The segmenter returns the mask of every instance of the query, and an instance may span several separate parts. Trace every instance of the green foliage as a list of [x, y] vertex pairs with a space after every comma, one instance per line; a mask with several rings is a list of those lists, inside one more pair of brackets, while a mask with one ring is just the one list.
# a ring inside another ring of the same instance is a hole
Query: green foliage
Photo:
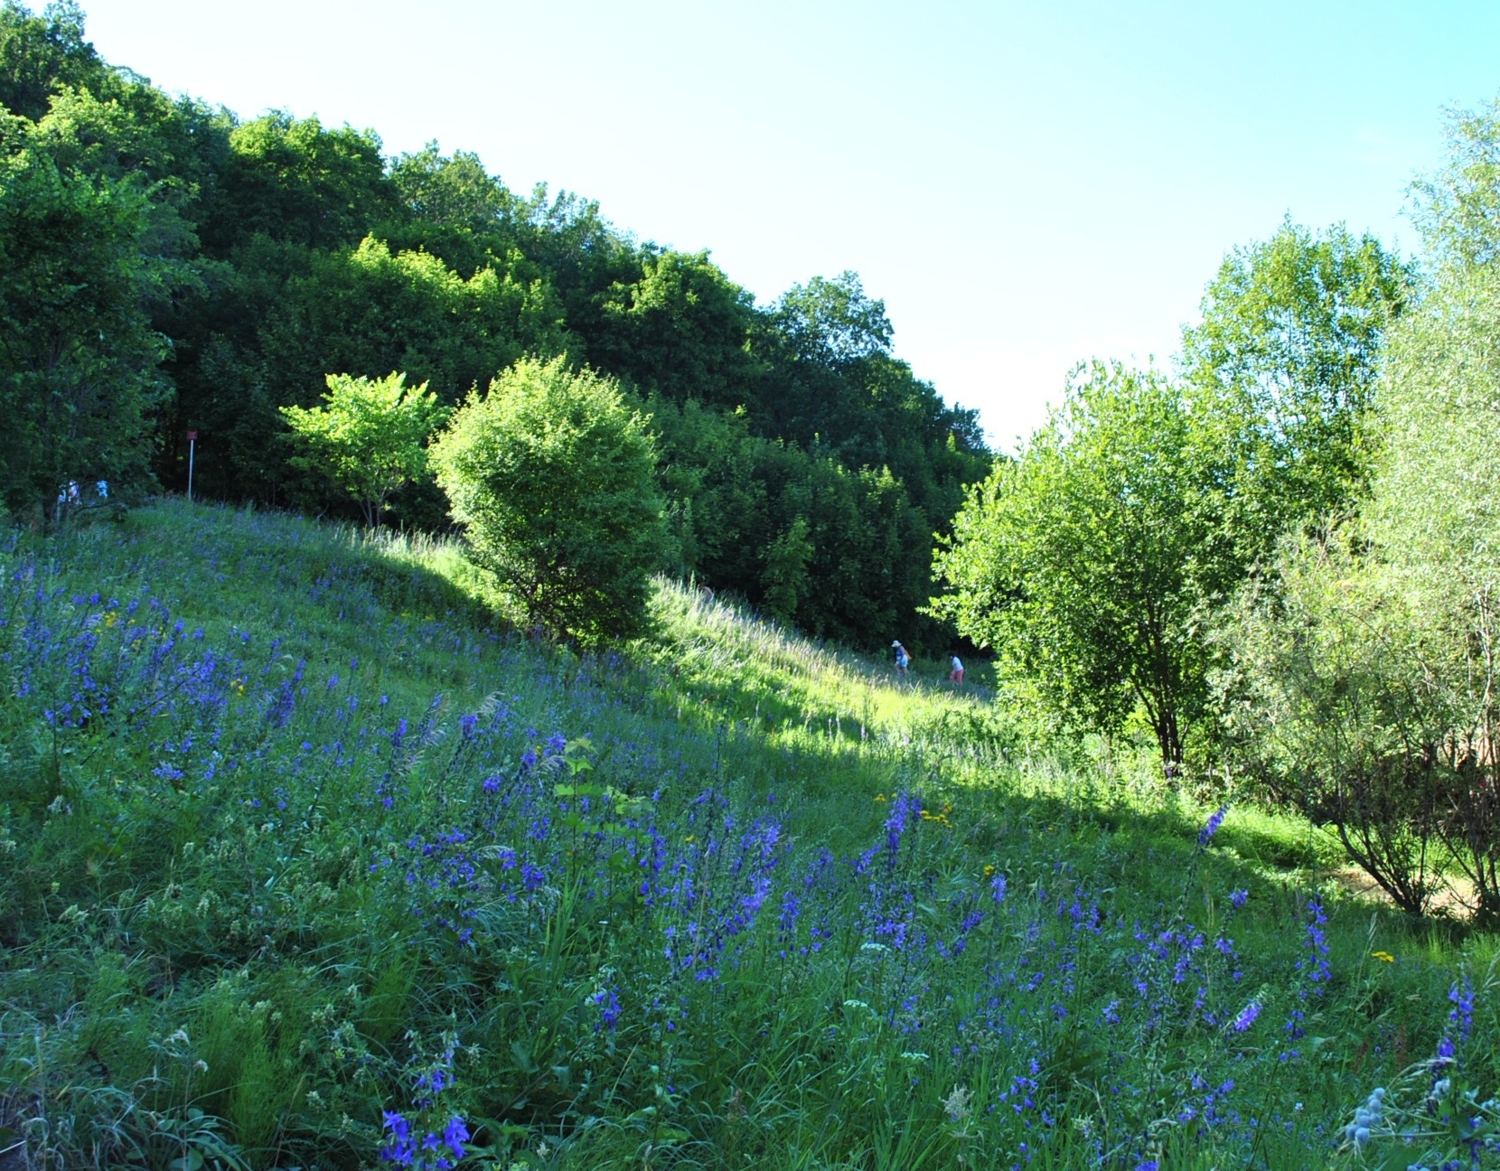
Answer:
[[644, 391], [656, 390], [676, 401], [693, 400], [732, 409], [753, 400], [758, 364], [746, 346], [753, 315], [752, 298], [727, 278], [703, 253], [690, 255], [670, 251], [642, 256], [639, 280], [615, 283], [601, 298], [603, 318], [599, 334], [589, 339], [589, 357], [594, 363], [632, 381]]
[[1382, 339], [1404, 305], [1411, 271], [1368, 236], [1357, 239], [1340, 227], [1317, 236], [1287, 221], [1271, 240], [1233, 251], [1205, 293], [1202, 322], [1184, 331], [1181, 384], [1096, 366], [1012, 466], [1001, 466], [958, 514], [953, 542], [940, 549], [937, 566], [954, 592], [933, 604], [975, 640], [996, 647], [1014, 684], [1034, 690], [1047, 709], [1091, 728], [1117, 732], [1138, 708], [1147, 718], [1169, 771], [1181, 763], [1190, 727], [1212, 737], [1208, 676], [1215, 652], [1203, 635], [1216, 609], [1255, 564], [1270, 556], [1282, 531], [1323, 524], [1367, 490], [1374, 444], [1371, 438], [1372, 397]]
[[38, 17], [14, 0], [6, 0], [0, 7], [0, 107], [36, 122], [47, 113], [50, 98], [63, 88], [97, 84], [108, 69], [91, 45], [84, 40], [83, 9], [73, 0], [53, 0]]
[[446, 265], [461, 274], [475, 272], [519, 247], [508, 222], [518, 202], [497, 178], [487, 173], [477, 155], [460, 151], [449, 157], [442, 156], [435, 141], [419, 152], [400, 156], [390, 164], [389, 174], [402, 206], [402, 213], [383, 229], [383, 236], [401, 251], [422, 250], [441, 257]]
[[[640, 243], [604, 220], [597, 204], [566, 192], [514, 194], [472, 154], [428, 147], [387, 162], [374, 133], [276, 113], [247, 121], [162, 92], [101, 61], [84, 39], [81, 12], [63, 3], [36, 17], [9, 2], [0, 21], [0, 96], [24, 116], [3, 134], [13, 153], [23, 138], [48, 153], [62, 176], [138, 195], [139, 305], [161, 346], [146, 451], [163, 486], [186, 487], [188, 429], [198, 433], [193, 484], [198, 495], [353, 515], [344, 493], [284, 442], [284, 410], [315, 407], [329, 369], [372, 380], [401, 369], [448, 406], [522, 357], [569, 354], [647, 401], [663, 441], [662, 477], [679, 571], [745, 597], [821, 635], [877, 647], [898, 631], [914, 648], [947, 646], [953, 632], [914, 611], [932, 589], [925, 550], [990, 464], [974, 412], [951, 407], [890, 353], [892, 325], [852, 272], [799, 285], [764, 309], [708, 258]], [[389, 501], [409, 526], [442, 528], [444, 504], [432, 481], [418, 477]]]
[[454, 519], [463, 525], [476, 560], [518, 604], [528, 620], [589, 646], [643, 631], [650, 576], [665, 560], [667, 532], [653, 475], [654, 451], [641, 416], [631, 411], [613, 381], [589, 372], [573, 373], [562, 358], [547, 363], [525, 359], [498, 375], [485, 395], [471, 394], [431, 450], [439, 482], [450, 499]]
[[1382, 337], [1404, 306], [1412, 270], [1368, 235], [1356, 238], [1340, 225], [1317, 235], [1287, 220], [1271, 239], [1233, 250], [1204, 294], [1201, 322], [1184, 330], [1181, 363], [1195, 410], [1221, 429], [1220, 440], [1236, 459], [1238, 532], [1251, 558], [1269, 553], [1278, 532], [1294, 521], [1313, 522], [1347, 507], [1366, 488], [1373, 449], [1370, 413]]
[[452, 403], [473, 386], [529, 351], [549, 352], [565, 344], [557, 309], [544, 277], [518, 254], [507, 257], [501, 268], [486, 266], [465, 280], [429, 252], [393, 252], [383, 242], [367, 236], [353, 251], [314, 255], [306, 275], [293, 275], [261, 322], [258, 345], [270, 369], [292, 386], [306, 385], [319, 359], [366, 372], [377, 362], [393, 362], [433, 385], [443, 402]]
[[815, 551], [808, 539], [809, 527], [803, 516], [794, 518], [787, 530], [772, 541], [766, 552], [763, 578], [766, 588], [766, 605], [772, 615], [788, 622], [797, 612], [798, 603], [808, 591], [807, 566]]
[[1444, 169], [1433, 175], [1418, 178], [1413, 184], [1416, 218], [1430, 252], [1441, 264], [1459, 269], [1487, 266], [1500, 257], [1500, 99], [1472, 111], [1452, 110], [1447, 119], [1448, 164]]
[[1226, 682], [1246, 689], [1239, 727], [1250, 769], [1273, 790], [1338, 827], [1355, 859], [1408, 910], [1423, 911], [1448, 872], [1462, 875], [1458, 897], [1488, 922], [1500, 921], [1500, 801], [1496, 797], [1495, 604], [1500, 588], [1500, 459], [1486, 439], [1500, 423], [1500, 366], [1492, 343], [1500, 324], [1500, 275], [1483, 234], [1500, 235], [1481, 207], [1495, 178], [1475, 159], [1482, 143], [1498, 138], [1494, 113], [1460, 118], [1453, 157], [1447, 170], [1426, 183], [1429, 243], [1442, 262], [1427, 296], [1392, 328], [1377, 393], [1384, 425], [1383, 448], [1360, 522], [1324, 541], [1305, 541], [1287, 546], [1261, 595], [1244, 600], [1231, 642], [1240, 670]]
[[945, 646], [950, 635], [937, 621], [915, 621], [911, 609], [932, 592], [927, 556], [934, 524], [888, 467], [864, 468], [857, 472], [820, 446], [811, 451], [754, 435], [745, 414], [727, 416], [691, 401], [681, 406], [654, 396], [647, 403], [660, 450], [659, 479], [668, 498], [669, 518], [677, 537], [681, 574], [737, 592], [758, 606], [812, 634], [871, 649], [888, 643], [896, 632], [913, 646]]
[[1417, 614], [1368, 544], [1339, 532], [1320, 538], [1305, 537], [1289, 543], [1275, 564], [1274, 593], [1245, 590], [1228, 626], [1230, 654], [1219, 684], [1226, 690], [1225, 723], [1237, 761], [1256, 788], [1337, 832], [1349, 856], [1401, 907], [1413, 914], [1425, 914], [1441, 885], [1443, 858], [1436, 849], [1444, 808], [1444, 769], [1435, 754], [1444, 737], [1444, 711], [1427, 659], [1414, 636]]
[[509, 211], [513, 202], [511, 195], [499, 180], [486, 172], [478, 155], [460, 151], [449, 157], [442, 157], [436, 142], [431, 142], [419, 152], [402, 155], [392, 163], [389, 173], [401, 200], [416, 222], [431, 227], [445, 227], [477, 237], [500, 226], [501, 217]]
[[396, 204], [395, 192], [387, 180], [378, 137], [371, 131], [357, 131], [349, 127], [326, 130], [316, 117], [298, 120], [285, 113], [273, 113], [235, 127], [229, 137], [229, 152], [202, 228], [203, 245], [211, 254], [225, 258], [239, 241], [255, 235], [314, 248], [351, 246], [367, 233], [369, 226], [391, 214]]
[[1117, 732], [1138, 706], [1144, 710], [1169, 772], [1182, 763], [1186, 733], [1206, 708], [1209, 657], [1196, 628], [1207, 606], [1235, 585], [1243, 568], [1224, 529], [1223, 463], [1198, 432], [1177, 388], [1160, 374], [1096, 365], [1075, 375], [1065, 402], [1014, 461], [999, 465], [986, 483], [972, 492], [955, 522], [953, 539], [939, 547], [935, 566], [950, 592], [931, 604], [971, 638], [998, 651], [1005, 676], [1062, 716], [1107, 733]]
[[197, 251], [196, 222], [203, 213], [203, 188], [213, 186], [215, 171], [227, 154], [229, 129], [223, 116], [187, 99], [175, 101], [148, 84], [110, 73], [94, 89], [65, 89], [54, 95], [47, 115], [38, 121], [34, 140], [46, 147], [61, 170], [140, 182], [149, 200], [149, 245], [155, 252], [180, 260], [192, 259]]
[[[555, 352], [565, 344], [556, 300], [543, 274], [516, 253], [463, 279], [431, 252], [393, 250], [384, 242], [369, 236], [352, 249], [318, 253], [261, 239], [246, 248], [237, 274], [228, 276], [213, 313], [200, 318], [196, 362], [181, 373], [182, 411], [188, 424], [204, 430], [202, 477], [212, 494], [303, 494], [308, 504], [326, 499], [326, 484], [290, 473], [274, 438], [280, 429], [279, 408], [314, 403], [329, 366], [372, 379], [396, 368], [429, 385], [442, 403], [452, 406], [469, 389], [528, 351]], [[419, 519], [434, 527], [441, 524], [441, 513]]]
[[160, 366], [171, 345], [158, 326], [175, 304], [203, 288], [191, 261], [197, 244], [192, 221], [218, 138], [213, 117], [192, 102], [173, 102], [152, 87], [108, 68], [82, 38], [82, 15], [75, 4], [52, 4], [39, 19], [9, 2], [0, 13], [0, 99], [16, 116], [0, 111], [0, 315], [5, 319], [0, 354], [0, 390], [15, 438], [0, 460], [0, 497], [27, 519], [68, 478], [108, 479], [121, 488], [148, 486], [161, 423], [170, 411], [173, 387]]
[[773, 316], [792, 351], [800, 358], [839, 365], [890, 353], [893, 329], [886, 315], [884, 302], [867, 296], [857, 273], [846, 271], [835, 278], [814, 277], [805, 285], [795, 285], [783, 295], [773, 310]]
[[300, 466], [324, 473], [362, 506], [368, 526], [377, 525], [391, 495], [426, 471], [426, 442], [448, 414], [424, 384], [414, 388], [405, 387], [405, 374], [393, 372], [384, 379], [357, 378], [346, 374], [328, 374], [323, 406], [310, 409], [289, 406], [281, 409], [300, 447], [310, 454], [296, 458]]
[[140, 183], [62, 169], [53, 156], [55, 126], [32, 127], [7, 117], [0, 131], [10, 149], [0, 160], [0, 404], [10, 432], [0, 463], [0, 500], [20, 516], [31, 516], [67, 479], [83, 479], [142, 485], [149, 482], [148, 460], [153, 447], [152, 415], [171, 394], [157, 367], [165, 351], [164, 339], [149, 326], [148, 298], [173, 278], [171, 262], [146, 256], [150, 208]]

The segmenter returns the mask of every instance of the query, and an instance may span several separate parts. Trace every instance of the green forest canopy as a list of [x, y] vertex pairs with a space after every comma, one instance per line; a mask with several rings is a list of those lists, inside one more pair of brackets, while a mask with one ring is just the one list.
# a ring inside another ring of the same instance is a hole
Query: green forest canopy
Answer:
[[[992, 463], [974, 411], [950, 407], [891, 352], [891, 322], [853, 273], [814, 278], [762, 307], [702, 253], [684, 253], [638, 240], [607, 223], [596, 204], [569, 194], [513, 193], [472, 154], [427, 149], [387, 159], [376, 134], [276, 113], [252, 120], [162, 91], [101, 59], [87, 40], [77, 4], [50, 4], [40, 16], [9, 0], [0, 10], [0, 300], [7, 341], [0, 355], [0, 399], [18, 432], [0, 466], [0, 504], [22, 520], [37, 514], [65, 479], [107, 479], [138, 487], [185, 487], [185, 431], [198, 432], [194, 491], [209, 498], [259, 502], [354, 517], [356, 504], [294, 444], [285, 410], [317, 408], [330, 374], [377, 380], [399, 370], [449, 408], [522, 358], [555, 359], [612, 376], [650, 417], [670, 531], [666, 569], [730, 590], [812, 633], [868, 648], [899, 634], [912, 645], [944, 646], [952, 631], [915, 613], [931, 592], [930, 543]], [[387, 501], [402, 524], [438, 529], [448, 523], [446, 501], [426, 474]]]

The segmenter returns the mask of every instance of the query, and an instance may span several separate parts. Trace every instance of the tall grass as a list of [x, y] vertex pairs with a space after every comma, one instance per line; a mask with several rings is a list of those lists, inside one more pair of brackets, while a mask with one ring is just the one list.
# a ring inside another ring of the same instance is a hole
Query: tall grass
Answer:
[[1289, 1167], [1485, 1163], [1496, 1073], [1495, 941], [1452, 924], [1417, 925], [1319, 884], [1326, 849], [1311, 828], [1246, 808], [1220, 815], [1158, 785], [1122, 751], [1037, 744], [1022, 718], [935, 678], [897, 684], [881, 664], [816, 646], [695, 591], [661, 583], [654, 639], [586, 659], [491, 624], [482, 589], [451, 545], [329, 529], [279, 516], [166, 504], [40, 547], [13, 540], [0, 565], [0, 945], [0, 1157], [20, 1166], [353, 1167], [377, 1163], [508, 1167]]

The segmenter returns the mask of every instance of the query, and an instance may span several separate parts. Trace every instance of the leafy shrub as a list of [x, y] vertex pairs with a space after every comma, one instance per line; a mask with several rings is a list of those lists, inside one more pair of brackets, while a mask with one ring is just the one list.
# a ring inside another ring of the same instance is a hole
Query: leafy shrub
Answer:
[[662, 501], [655, 486], [653, 448], [642, 418], [628, 409], [614, 381], [589, 372], [573, 373], [561, 358], [545, 363], [528, 358], [496, 377], [485, 396], [471, 395], [431, 450], [439, 481], [450, 498], [453, 517], [463, 524], [475, 561], [495, 576], [502, 591], [517, 603], [528, 621], [587, 645], [640, 633], [645, 628], [650, 575], [665, 559], [667, 540]]
[[1435, 869], [1443, 767], [1440, 757], [1447, 717], [1424, 659], [1411, 637], [1412, 616], [1400, 596], [1391, 594], [1369, 548], [1351, 552], [1344, 534], [1325, 539], [1305, 539], [1290, 548], [1278, 564], [1274, 594], [1241, 596], [1231, 630], [1231, 666], [1219, 679], [1232, 696], [1223, 706], [1240, 765], [1261, 790], [1335, 831], [1351, 857], [1403, 910], [1422, 915], [1440, 884]]

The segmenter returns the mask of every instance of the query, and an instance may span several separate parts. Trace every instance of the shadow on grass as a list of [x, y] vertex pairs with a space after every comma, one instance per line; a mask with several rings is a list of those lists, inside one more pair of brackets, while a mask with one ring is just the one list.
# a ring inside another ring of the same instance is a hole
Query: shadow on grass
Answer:
[[[171, 497], [131, 513], [117, 533], [149, 554], [152, 568], [170, 561], [183, 596], [175, 600], [179, 606], [200, 609], [204, 602], [220, 602], [250, 587], [247, 609], [264, 610], [274, 595], [315, 601], [336, 587], [368, 590], [371, 600], [390, 612], [461, 622], [480, 629], [508, 632], [512, 629], [499, 613], [477, 571], [466, 563], [456, 542], [419, 535], [320, 523], [291, 513], [262, 508], [190, 503]], [[222, 605], [214, 604], [209, 614], [222, 613]]]
[[[577, 656], [563, 647], [525, 642], [499, 614], [480, 577], [453, 541], [321, 524], [285, 513], [165, 500], [131, 513], [121, 525], [83, 527], [55, 538], [50, 548], [65, 555], [124, 541], [145, 582], [171, 581], [174, 608], [194, 621], [270, 625], [300, 610], [365, 654], [367, 632], [391, 615], [487, 632], [513, 643], [529, 686], [560, 713], [578, 709], [579, 689], [597, 689], [622, 707], [618, 726], [644, 721], [629, 734], [677, 746], [696, 776], [724, 776], [758, 798], [790, 800], [793, 820], [810, 829], [834, 827], [838, 845], [866, 839], [886, 816], [874, 798], [901, 789], [949, 792], [956, 762], [990, 779], [959, 800], [979, 828], [997, 811], [1010, 822], [1136, 839], [1165, 859], [1191, 857], [1206, 813], [1189, 802], [1132, 800], [1108, 781], [1070, 783], [1071, 792], [1048, 792], [1025, 775], [1023, 734], [996, 706], [938, 685], [892, 685], [886, 671], [862, 656], [818, 646], [735, 608], [666, 582], [660, 586], [658, 642], [638, 644], [629, 655]], [[1325, 877], [1345, 861], [1335, 842], [1304, 824], [1237, 808], [1213, 840], [1214, 855], [1299, 882]], [[990, 851], [1004, 844], [976, 827], [975, 848]]]

